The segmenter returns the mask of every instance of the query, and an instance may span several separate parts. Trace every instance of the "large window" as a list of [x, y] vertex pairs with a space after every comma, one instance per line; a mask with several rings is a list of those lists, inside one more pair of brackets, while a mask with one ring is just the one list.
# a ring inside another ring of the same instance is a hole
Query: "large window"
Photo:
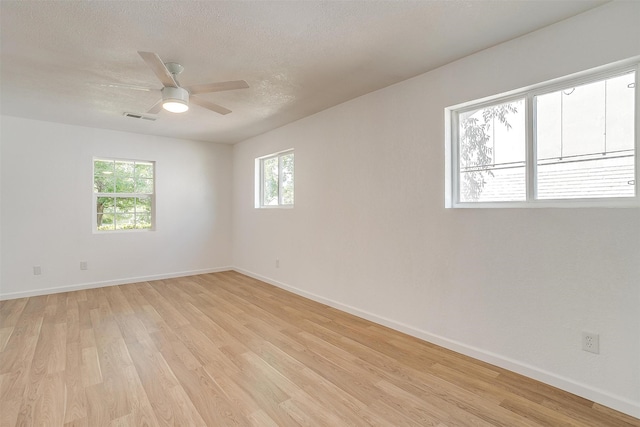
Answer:
[[636, 108], [638, 95], [636, 87], [637, 64], [625, 67], [590, 73], [551, 84], [544, 84], [506, 96], [449, 108], [451, 130], [448, 145], [451, 154], [448, 166], [448, 207], [496, 206], [613, 205], [637, 205], [637, 140], [638, 112]]
[[256, 203], [256, 207], [266, 207], [293, 206], [294, 202], [294, 153], [292, 149], [282, 152], [256, 159], [256, 173], [257, 177], [256, 182], [256, 194], [257, 198]]
[[154, 209], [154, 162], [110, 159], [94, 159], [94, 204], [95, 230], [100, 231], [131, 230], [147, 230], [152, 229]]

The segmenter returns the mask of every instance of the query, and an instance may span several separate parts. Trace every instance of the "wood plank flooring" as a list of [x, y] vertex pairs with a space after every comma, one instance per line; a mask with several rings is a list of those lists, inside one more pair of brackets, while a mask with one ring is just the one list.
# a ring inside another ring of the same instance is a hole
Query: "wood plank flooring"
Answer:
[[442, 426], [640, 426], [640, 421], [576, 396], [311, 301], [232, 271], [5, 301], [0, 302], [0, 426]]

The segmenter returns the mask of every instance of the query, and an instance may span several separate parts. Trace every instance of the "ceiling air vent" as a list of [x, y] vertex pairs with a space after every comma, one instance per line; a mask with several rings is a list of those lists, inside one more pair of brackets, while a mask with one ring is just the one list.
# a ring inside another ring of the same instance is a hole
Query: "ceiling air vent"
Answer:
[[126, 117], [151, 121], [155, 121], [157, 119], [154, 117], [146, 116], [141, 114], [126, 112], [122, 114]]

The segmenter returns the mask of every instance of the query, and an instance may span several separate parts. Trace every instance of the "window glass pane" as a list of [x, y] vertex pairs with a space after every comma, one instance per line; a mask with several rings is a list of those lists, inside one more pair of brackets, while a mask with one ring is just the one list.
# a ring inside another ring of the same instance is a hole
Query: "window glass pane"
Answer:
[[115, 161], [115, 171], [116, 175], [121, 176], [133, 176], [134, 174], [134, 164], [133, 162], [123, 161]]
[[133, 193], [135, 190], [135, 181], [133, 177], [123, 176], [116, 176], [116, 193]]
[[135, 192], [138, 193], [152, 193], [153, 191], [153, 181], [152, 179], [144, 178], [136, 178], [135, 183]]
[[114, 190], [114, 181], [115, 183], [114, 177], [110, 176], [94, 176], [94, 193], [112, 193]]
[[136, 163], [135, 168], [135, 189], [136, 193], [153, 193], [153, 164], [149, 163]]
[[263, 168], [263, 205], [278, 205], [278, 181], [279, 177], [278, 170], [278, 157], [262, 160]]
[[112, 230], [116, 229], [115, 228], [114, 214], [108, 213], [110, 214], [104, 213], [101, 218], [99, 217], [101, 219], [98, 224], [98, 230], [103, 231]]
[[135, 207], [135, 212], [142, 213], [147, 213], [151, 212], [151, 198], [149, 197], [145, 197], [143, 198], [136, 198]]
[[119, 230], [134, 229], [134, 214], [115, 214], [116, 223], [114, 229]]
[[294, 154], [292, 153], [281, 156], [282, 176], [282, 204], [289, 205], [294, 203]]
[[511, 102], [477, 109], [459, 114], [459, 201], [464, 202], [518, 201], [526, 200], [526, 136], [524, 98]]
[[94, 163], [94, 192], [113, 192], [114, 178], [114, 162], [110, 161], [96, 160]]
[[95, 160], [94, 163], [94, 173], [95, 175], [106, 174], [113, 174], [114, 166], [114, 162], [109, 160]]
[[97, 200], [97, 212], [99, 213], [103, 212], [104, 213], [112, 213], [114, 212], [114, 208], [115, 202], [114, 198], [108, 197], [98, 197]]
[[106, 197], [98, 197], [96, 202], [97, 226], [99, 229], [103, 225], [104, 219], [104, 215], [108, 213], [113, 213], [114, 209], [114, 199]]
[[119, 197], [115, 199], [115, 208], [116, 213], [125, 213], [134, 212], [135, 206], [135, 202], [136, 198], [132, 197]]
[[147, 229], [151, 228], [151, 215], [148, 213], [143, 213], [141, 214], [136, 214], [136, 229]]
[[138, 178], [153, 178], [153, 165], [150, 163], [136, 163], [135, 172], [135, 176]]
[[116, 193], [130, 193], [135, 191], [134, 168], [134, 162], [128, 162], [116, 161], [115, 164], [116, 186]]
[[624, 75], [558, 91], [536, 97], [536, 123], [537, 199], [558, 199], [606, 197], [633, 197], [635, 193], [634, 128], [635, 72]]

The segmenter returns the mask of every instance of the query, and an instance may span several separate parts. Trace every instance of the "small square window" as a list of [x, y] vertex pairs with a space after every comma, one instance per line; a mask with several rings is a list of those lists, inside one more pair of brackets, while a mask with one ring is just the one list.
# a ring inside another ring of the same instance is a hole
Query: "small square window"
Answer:
[[282, 152], [256, 159], [256, 194], [257, 198], [256, 203], [256, 207], [272, 207], [293, 206], [294, 202], [294, 153], [292, 149]]

